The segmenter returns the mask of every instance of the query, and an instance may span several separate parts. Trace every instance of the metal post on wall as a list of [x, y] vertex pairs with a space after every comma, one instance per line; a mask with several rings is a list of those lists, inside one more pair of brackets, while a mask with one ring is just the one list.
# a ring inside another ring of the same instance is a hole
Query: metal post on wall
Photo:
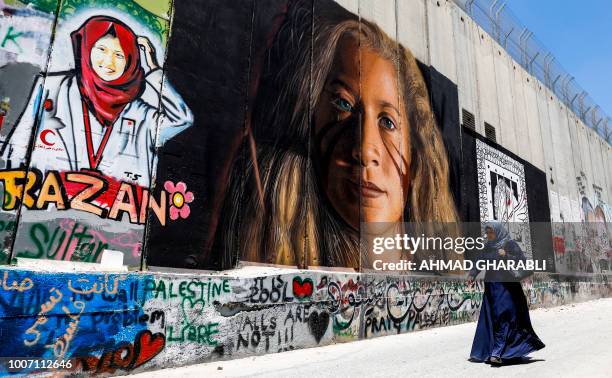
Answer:
[[549, 86], [550, 88], [550, 66], [555, 59], [551, 52], [548, 52], [544, 58], [544, 65], [545, 85]]
[[466, 7], [468, 11], [468, 12], [472, 17], [473, 15], [473, 11], [472, 7], [475, 0], [468, 0], [467, 5], [466, 3]]
[[568, 79], [562, 87], [563, 93], [563, 99], [566, 105], [569, 105], [569, 84], [576, 79], [572, 76], [568, 74], [569, 80]]
[[583, 113], [582, 111], [581, 118], [585, 124], [587, 124], [586, 115], [586, 114], [592, 107], [593, 106], [589, 106]]
[[[563, 95], [562, 101], [563, 100], [567, 105], [568, 101], [565, 97], [565, 87], [567, 80], [571, 78], [571, 75], [570, 75], [566, 73], [561, 81], [560, 86], [560, 90]], [[558, 96], [557, 92], [553, 87], [553, 92]]]
[[525, 35], [529, 32], [527, 28], [525, 26], [524, 28], [520, 35], [519, 36], [519, 47], [521, 54], [521, 60], [524, 60], [525, 52], [523, 46], [523, 40]]
[[492, 20], [493, 18], [493, 10], [497, 4], [500, 0], [494, 0], [492, 4], [490, 5], [489, 10], [489, 16], [490, 16]]
[[561, 74], [558, 74], [554, 81], [553, 82], [550, 88], [551, 88], [552, 91], [555, 92], [555, 86], [557, 82], [561, 76]]
[[599, 130], [598, 127], [602, 119], [600, 118], [598, 122], [597, 119], [597, 112], [600, 107], [601, 106], [597, 105], [591, 110], [591, 123], [594, 130], [599, 134]]
[[510, 31], [505, 35], [503, 44], [504, 48], [507, 48], [507, 40], [508, 38], [515, 29], [513, 26]]
[[498, 9], [495, 14], [495, 20], [498, 30], [498, 34], [497, 39], [500, 44], [501, 42], [501, 31], [502, 31], [501, 27], [501, 23], [499, 17], [500, 14], [506, 6], [506, 5], [505, 1]]
[[522, 53], [523, 62], [522, 63], [524, 66], [528, 66], [528, 61], [529, 57], [528, 52], [528, 41], [530, 37], [534, 34], [525, 27], [524, 31], [521, 35], [519, 43]]
[[582, 115], [584, 107], [584, 98], [586, 97], [587, 93], [587, 92], [583, 90], [581, 94], [578, 98], [578, 114], [581, 119], [583, 119]]
[[496, 0], [489, 6], [489, 16], [493, 23], [494, 27], [494, 37], [498, 43], [501, 43], [501, 26], [499, 18], [500, 13], [506, 5], [504, 1], [494, 14], [494, 11], [498, 4], [500, 0]]
[[577, 97], [583, 93], [584, 93], [584, 91], [580, 93], [576, 93], [570, 102], [570, 108], [571, 106], [573, 110], [573, 104]]
[[608, 117], [606, 117], [604, 121], [603, 129], [605, 140], [609, 143], [611, 143], [612, 131], [611, 132], [608, 126], [610, 118]]
[[603, 118], [600, 118], [594, 126], [594, 128], [599, 134], [600, 129], [599, 131], [599, 125], [603, 120]]
[[533, 63], [538, 56], [539, 56], [540, 52], [537, 52], [531, 60], [530, 60], [528, 68], [530, 74], [531, 73], [533, 76]]
[[584, 93], [585, 94], [586, 94], [584, 90], [582, 92], [578, 93], [576, 93], [570, 102], [570, 107], [572, 110], [572, 111], [576, 112], [575, 108], [574, 107], [574, 102], [578, 97]]
[[483, 10], [487, 18], [490, 23], [490, 27], [488, 31], [488, 32], [493, 38], [493, 39], [497, 40], [498, 30], [498, 26], [495, 21], [493, 13], [493, 9], [496, 5], [499, 0], [494, 0], [492, 4], [489, 6], [488, 11]]

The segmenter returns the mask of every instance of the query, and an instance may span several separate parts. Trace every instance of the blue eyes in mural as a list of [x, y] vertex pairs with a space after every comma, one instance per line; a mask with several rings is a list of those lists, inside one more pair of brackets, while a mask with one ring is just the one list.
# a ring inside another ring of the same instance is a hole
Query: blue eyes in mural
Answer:
[[[331, 102], [335, 109], [340, 113], [355, 113], [356, 109], [349, 101], [339, 95], [335, 95], [338, 96], [331, 101]], [[392, 131], [398, 129], [395, 123], [390, 117], [382, 115], [378, 122], [379, 126], [388, 131]]]
[[379, 125], [384, 128], [388, 130], [395, 130], [396, 128], [396, 126], [394, 122], [389, 118], [385, 116], [383, 116], [379, 121]]
[[341, 97], [338, 97], [331, 101], [333, 102], [332, 103], [336, 109], [342, 112], [348, 112], [352, 113], [354, 110], [353, 106], [350, 103], [350, 102], [345, 99]]

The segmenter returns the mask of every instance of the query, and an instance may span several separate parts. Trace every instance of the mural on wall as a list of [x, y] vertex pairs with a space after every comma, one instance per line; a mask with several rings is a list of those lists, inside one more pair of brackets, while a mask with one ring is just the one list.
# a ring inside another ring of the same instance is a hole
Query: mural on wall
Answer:
[[[311, 1], [279, 1], [266, 5], [255, 3], [252, 32], [239, 21], [243, 14], [227, 5], [213, 2], [207, 5], [200, 29], [191, 31], [203, 36], [203, 44], [215, 45], [220, 37], [210, 27], [232, 23], [227, 38], [241, 36], [252, 41], [250, 66], [243, 66], [242, 58], [218, 68], [217, 78], [175, 58], [175, 52], [192, 45], [188, 39], [170, 39], [167, 68], [172, 81], [178, 83], [203, 75], [224, 90], [242, 85], [246, 92], [233, 94], [227, 100], [242, 99], [241, 103], [219, 107], [217, 98], [205, 101], [198, 97], [186, 100], [189, 107], [225, 119], [248, 103], [243, 117], [224, 124], [226, 132], [219, 134], [216, 125], [202, 126], [206, 117], [195, 116], [197, 126], [186, 132], [192, 139], [201, 138], [205, 147], [199, 154], [207, 157], [208, 168], [194, 168], [198, 175], [207, 175], [208, 188], [199, 223], [179, 228], [157, 229], [152, 224], [148, 264], [224, 269], [233, 268], [239, 261], [297, 266], [329, 266], [361, 269], [370, 267], [360, 251], [363, 224], [387, 224], [382, 232], [393, 234], [403, 231], [403, 222], [454, 222], [459, 220], [453, 193], [459, 189], [450, 185], [450, 158], [460, 162], [460, 156], [447, 154], [447, 133], [452, 143], [457, 144], [456, 125], [450, 116], [456, 109], [440, 109], [434, 114], [434, 93], [444, 91], [428, 82], [435, 73], [430, 67], [419, 65], [407, 46], [398, 45], [396, 36], [387, 35], [380, 26], [344, 9], [331, 1], [320, 1], [314, 9]], [[184, 260], [178, 262], [172, 235], [183, 235], [185, 229], [198, 230], [193, 237], [201, 239], [200, 250], [187, 245]], [[198, 12], [194, 7], [175, 3], [175, 27], [180, 32], [183, 12]], [[217, 62], [220, 51], [195, 51], [201, 61]], [[185, 135], [182, 146], [165, 150], [185, 156], [184, 148], [192, 149]], [[173, 167], [162, 164], [160, 175], [172, 174]], [[222, 53], [232, 55], [241, 45], [226, 47]], [[454, 86], [445, 96], [458, 96]], [[180, 161], [162, 153], [162, 159]], [[164, 256], [171, 253], [175, 260], [170, 261]], [[212, 89], [203, 89], [204, 99]], [[234, 21], [226, 15], [230, 7]]]
[[[65, 371], [116, 374], [221, 359], [235, 358], [396, 334], [474, 321], [480, 311], [484, 286], [481, 281], [467, 285], [463, 279], [440, 280], [401, 276], [312, 272], [286, 273], [262, 277], [240, 278], [209, 275], [181, 275], [142, 273], [44, 273], [32, 277], [19, 270], [0, 269], [0, 330], [5, 341], [0, 346], [0, 355], [70, 360], [71, 365], [60, 369]], [[547, 306], [568, 303], [575, 298], [583, 300], [611, 293], [611, 284], [594, 282], [562, 283], [539, 276], [523, 282], [523, 288], [531, 306]], [[21, 369], [19, 373], [34, 373], [34, 369]]]
[[480, 220], [484, 222], [495, 220], [506, 224], [514, 239], [521, 247], [529, 259], [531, 255], [531, 235], [529, 225], [529, 218], [524, 166], [504, 153], [477, 139], [476, 144], [476, 151], [480, 213]]
[[583, 222], [585, 222], [585, 239], [582, 246], [584, 254], [588, 257], [591, 262], [594, 272], [610, 271], [612, 260], [612, 238], [608, 230], [609, 226], [606, 215], [605, 209], [609, 208], [598, 196], [596, 206], [593, 206], [590, 200], [586, 197], [582, 197], [582, 210]]
[[[384, 18], [352, 12], [329, 0], [284, 0], [232, 4], [219, 0], [184, 2], [141, 0], [13, 0], [4, 5], [0, 69], [0, 182], [4, 192], [0, 214], [1, 262], [6, 263], [11, 257], [99, 262], [105, 250], [122, 251], [124, 264], [134, 268], [157, 266], [223, 270], [250, 263], [305, 267], [339, 267], [355, 271], [370, 269], [372, 256], [364, 252], [368, 238], [408, 232], [406, 223], [504, 221], [528, 256], [553, 256], [547, 233], [536, 232], [528, 222], [548, 222], [551, 216], [539, 206], [548, 201], [539, 193], [543, 172], [497, 145], [479, 140], [465, 149], [470, 133], [460, 128], [457, 84], [432, 67], [417, 61], [396, 30], [385, 25]], [[578, 209], [578, 200], [558, 201], [560, 208]], [[389, 261], [422, 257], [388, 253]], [[435, 256], [462, 258], [459, 254], [438, 250]], [[562, 243], [556, 238], [555, 252]]]
[[[470, 222], [495, 219], [521, 226], [512, 234], [528, 254], [552, 254], [552, 247], [538, 252], [537, 237], [551, 238], [522, 224], [550, 221], [545, 173], [459, 126], [458, 87], [434, 68], [418, 62], [400, 38], [382, 31], [395, 29], [327, 0], [226, 1], [222, 0], [61, 0], [3, 0], [0, 31], [0, 181], [4, 192], [0, 214], [1, 264], [13, 257], [98, 262], [106, 249], [124, 252], [123, 263], [133, 269], [152, 267], [223, 269], [254, 263], [307, 268], [333, 266], [335, 271], [296, 269], [260, 276], [245, 268], [245, 274], [99, 273], [29, 273], [13, 268], [0, 269], [0, 335], [9, 342], [0, 343], [0, 355], [71, 359], [73, 372], [122, 374], [134, 371], [330, 344], [472, 321], [481, 310], [483, 282], [467, 283], [462, 278], [361, 273], [369, 261], [359, 251], [368, 224], [382, 224], [377, 236], [403, 232], [404, 222]], [[530, 305], [554, 305], [611, 294], [608, 282], [559, 282], [539, 273], [522, 283]], [[585, 193], [584, 219], [610, 222], [610, 208]], [[579, 209], [577, 199], [557, 200], [561, 208]], [[555, 242], [555, 251], [572, 246]], [[602, 257], [603, 250], [593, 250], [593, 259]], [[584, 248], [581, 239], [576, 239], [574, 249]], [[594, 269], [591, 257], [584, 264]]]
[[609, 220], [612, 219], [612, 209], [602, 200], [601, 189], [594, 185], [590, 185], [585, 173], [581, 172], [577, 179], [577, 186], [580, 194], [574, 198], [569, 198], [551, 190], [551, 208], [555, 209], [556, 216], [553, 220], [554, 238], [554, 254], [559, 273], [605, 273], [612, 270], [612, 228]]
[[[47, 64], [49, 47], [51, 40], [51, 33], [55, 16], [55, 8], [51, 10], [41, 10], [37, 8], [29, 7], [24, 3], [16, 1], [10, 2], [6, 1], [0, 3], [0, 139], [2, 147], [28, 102], [30, 91], [37, 75], [44, 70]], [[8, 261], [16, 228], [15, 211], [2, 211], [0, 215], [0, 264]]]
[[[47, 73], [37, 76], [25, 108], [8, 132], [0, 153], [6, 167], [0, 174], [4, 187], [3, 211], [18, 215], [18, 226], [12, 248], [12, 257], [44, 258], [91, 262], [99, 261], [103, 249], [114, 249], [124, 252], [124, 263], [140, 266], [144, 226], [149, 208], [160, 223], [187, 217], [194, 197], [183, 182], [165, 182], [157, 195], [153, 194], [158, 149], [168, 140], [193, 124], [191, 112], [169, 81], [165, 79], [159, 62], [164, 56], [165, 47], [162, 41], [168, 32], [169, 1], [164, 6], [143, 1], [112, 9], [115, 2], [66, 1], [62, 3]], [[161, 14], [154, 22], [147, 6], [151, 6]]]

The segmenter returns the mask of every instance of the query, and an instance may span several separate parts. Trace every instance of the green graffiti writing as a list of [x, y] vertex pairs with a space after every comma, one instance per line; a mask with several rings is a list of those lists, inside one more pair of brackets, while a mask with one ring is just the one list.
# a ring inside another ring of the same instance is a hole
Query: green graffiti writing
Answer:
[[11, 42], [18, 48], [20, 52], [23, 52], [17, 41], [17, 37], [18, 38], [24, 34], [23, 32], [14, 32], [14, 30], [13, 26], [9, 26], [9, 27], [0, 45], [0, 47], [5, 48], [7, 44], [7, 42]]
[[174, 298], [188, 298], [202, 301], [208, 305], [212, 299], [220, 296], [225, 293], [230, 293], [230, 288], [229, 281], [225, 280], [219, 281], [209, 279], [206, 281], [193, 280], [189, 281], [169, 281], [148, 279], [145, 282], [144, 292], [152, 297], [158, 299], [170, 300]]
[[108, 243], [96, 239], [95, 235], [89, 231], [88, 227], [75, 222], [70, 231], [59, 226], [51, 230], [44, 223], [35, 223], [30, 226], [29, 233], [30, 239], [35, 246], [35, 250], [22, 250], [17, 253], [15, 257], [34, 258], [40, 258], [44, 256], [48, 259], [57, 259], [66, 260], [68, 255], [71, 261], [97, 262], [98, 258], [103, 250], [109, 247]]
[[207, 345], [214, 346], [218, 345], [218, 340], [214, 339], [213, 335], [219, 333], [218, 327], [219, 323], [206, 323], [208, 324], [196, 325], [189, 324], [182, 327], [179, 336], [173, 336], [174, 326], [167, 326], [167, 341], [170, 343], [175, 342], [179, 343], [184, 342], [194, 342]]

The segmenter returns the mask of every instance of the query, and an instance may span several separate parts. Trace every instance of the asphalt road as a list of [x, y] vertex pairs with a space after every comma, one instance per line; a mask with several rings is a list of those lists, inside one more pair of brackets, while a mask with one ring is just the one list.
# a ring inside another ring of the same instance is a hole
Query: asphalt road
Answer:
[[546, 309], [537, 309], [530, 312], [535, 331], [546, 345], [544, 349], [533, 353], [528, 363], [495, 367], [485, 364], [467, 362], [476, 324], [472, 323], [348, 343], [221, 362], [193, 365], [176, 369], [167, 369], [139, 374], [140, 376], [169, 378], [176, 377], [245, 377], [249, 376], [282, 377], [393, 377], [417, 376], [422, 377], [457, 376], [542, 377], [612, 377], [612, 298]]

